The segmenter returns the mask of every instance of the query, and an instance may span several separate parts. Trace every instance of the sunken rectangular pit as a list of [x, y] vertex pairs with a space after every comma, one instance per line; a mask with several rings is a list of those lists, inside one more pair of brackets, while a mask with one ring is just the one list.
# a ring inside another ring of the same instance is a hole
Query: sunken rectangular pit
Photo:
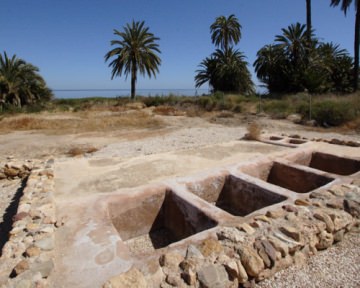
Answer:
[[309, 167], [320, 170], [330, 173], [346, 176], [354, 174], [360, 171], [360, 161], [354, 159], [336, 156], [335, 155], [318, 152], [311, 153], [311, 157], [308, 162], [306, 163]]
[[109, 213], [113, 224], [122, 239], [127, 245], [132, 254], [137, 255], [146, 254], [167, 246], [197, 233], [216, 226], [217, 222], [208, 216], [200, 209], [179, 196], [171, 190], [165, 190], [131, 199], [125, 202], [121, 201], [109, 204]]
[[287, 199], [285, 196], [272, 192], [257, 185], [246, 181], [232, 175], [220, 175], [211, 177], [196, 183], [189, 183], [187, 186], [190, 191], [201, 198], [223, 210], [235, 216], [244, 216], [263, 208], [283, 201]]
[[264, 181], [298, 193], [307, 193], [311, 191], [321, 187], [329, 183], [334, 180], [333, 178], [318, 174], [312, 172], [305, 169], [301, 169], [288, 165], [278, 162], [272, 162], [268, 163], [263, 163], [255, 167], [251, 167], [251, 169], [242, 169], [242, 172], [249, 174], [251, 176], [259, 178]]

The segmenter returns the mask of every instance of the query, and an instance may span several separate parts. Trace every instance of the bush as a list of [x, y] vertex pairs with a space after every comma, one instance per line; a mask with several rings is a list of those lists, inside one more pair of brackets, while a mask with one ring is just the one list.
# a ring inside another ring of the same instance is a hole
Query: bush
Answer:
[[[351, 103], [343, 101], [339, 101], [323, 100], [325, 101], [315, 103], [312, 105], [312, 109], [311, 113], [312, 119], [316, 120], [319, 125], [326, 126], [338, 126], [348, 121], [355, 119], [356, 115], [356, 111], [352, 108], [354, 108]], [[309, 105], [303, 105], [299, 107], [298, 112], [304, 117], [302, 118], [307, 118], [309, 114]]]

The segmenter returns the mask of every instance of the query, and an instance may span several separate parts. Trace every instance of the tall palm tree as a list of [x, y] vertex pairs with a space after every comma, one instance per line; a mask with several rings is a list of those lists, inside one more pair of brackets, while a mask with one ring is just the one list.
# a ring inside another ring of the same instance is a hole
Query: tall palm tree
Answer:
[[[354, 0], [355, 8], [356, 12], [355, 21], [355, 25], [354, 46], [354, 68], [353, 83], [353, 87], [354, 91], [357, 91], [358, 87], [359, 67], [359, 57], [360, 35], [360, 5], [359, 0]], [[341, 10], [345, 12], [343, 13], [346, 15], [348, 9], [353, 1], [351, 0], [331, 0], [331, 5], [332, 7], [339, 6], [341, 3]]]
[[149, 79], [152, 76], [156, 77], [156, 73], [158, 73], [161, 60], [157, 54], [157, 53], [161, 53], [159, 46], [156, 42], [160, 39], [154, 36], [154, 34], [149, 32], [149, 27], [145, 27], [144, 21], [140, 22], [131, 21], [133, 22], [125, 26], [122, 31], [114, 30], [114, 35], [118, 36], [120, 39], [111, 41], [111, 46], [116, 45], [116, 47], [105, 54], [105, 61], [107, 61], [111, 58], [116, 57], [109, 63], [109, 67], [112, 67], [112, 79], [116, 76], [120, 76], [124, 73], [127, 79], [129, 73], [131, 76], [131, 99], [134, 99], [136, 94], [136, 85], [138, 72], [143, 76], [148, 75]]
[[214, 23], [210, 27], [212, 43], [219, 47], [225, 51], [227, 51], [232, 45], [232, 44], [236, 45], [240, 41], [241, 35], [241, 26], [237, 18], [233, 14], [226, 18], [225, 16], [221, 16], [217, 17]]
[[311, 5], [311, 0], [306, 0], [306, 18], [307, 36], [307, 40], [310, 46], [312, 34], [312, 22]]

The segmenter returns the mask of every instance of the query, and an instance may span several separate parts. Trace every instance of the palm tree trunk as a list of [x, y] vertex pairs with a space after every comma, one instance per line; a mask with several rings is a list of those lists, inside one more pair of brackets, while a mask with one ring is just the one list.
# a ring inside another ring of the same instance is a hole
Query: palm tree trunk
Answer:
[[359, 55], [360, 35], [360, 3], [357, 3], [359, 4], [355, 6], [357, 7], [355, 22], [355, 28], [354, 47], [354, 79], [353, 85], [354, 91], [357, 91], [358, 87], [359, 66]]
[[132, 67], [131, 84], [131, 99], [134, 100], [136, 95], [136, 79], [137, 81], [136, 76], [137, 72], [136, 65], [137, 64], [133, 63]]
[[306, 0], [306, 16], [307, 34], [307, 38], [308, 44], [310, 47], [311, 39], [311, 31], [312, 27], [311, 10], [311, 0]]

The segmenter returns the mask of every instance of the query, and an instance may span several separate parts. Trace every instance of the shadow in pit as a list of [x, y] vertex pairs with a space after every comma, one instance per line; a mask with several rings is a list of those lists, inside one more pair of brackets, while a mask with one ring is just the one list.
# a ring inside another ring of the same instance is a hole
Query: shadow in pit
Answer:
[[189, 203], [170, 191], [167, 191], [165, 198], [157, 215], [150, 229], [149, 234], [152, 244], [155, 249], [159, 249], [186, 238], [202, 231], [215, 227], [218, 223], [210, 218], [195, 206]]
[[23, 191], [26, 185], [27, 179], [28, 178], [26, 178], [21, 181], [21, 185], [20, 186], [17, 190], [12, 199], [9, 206], [7, 207], [3, 216], [3, 222], [0, 223], [0, 258], [2, 255], [2, 250], [7, 241], [9, 240], [10, 232], [12, 230], [13, 218], [16, 215], [19, 203], [21, 198], [23, 194]]

